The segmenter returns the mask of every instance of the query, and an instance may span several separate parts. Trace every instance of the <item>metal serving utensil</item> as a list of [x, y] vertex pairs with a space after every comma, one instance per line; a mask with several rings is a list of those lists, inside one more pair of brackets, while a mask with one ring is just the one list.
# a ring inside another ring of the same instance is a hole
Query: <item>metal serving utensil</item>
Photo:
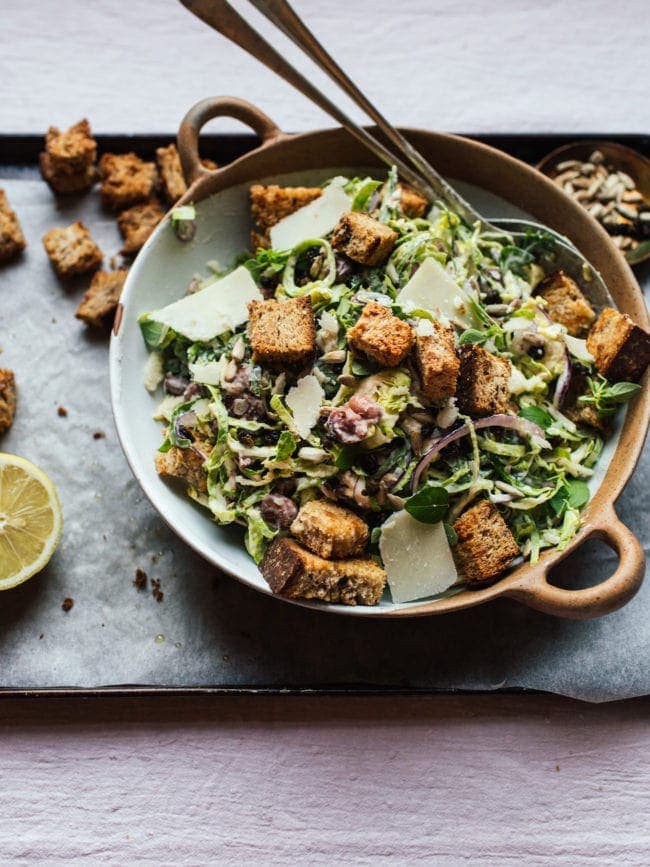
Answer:
[[381, 114], [333, 59], [286, 0], [248, 0], [251, 4], [298, 47], [342, 89], [376, 124], [398, 150], [394, 153], [368, 131], [356, 123], [290, 63], [268, 42], [225, 0], [180, 0], [185, 7], [206, 23], [246, 51], [290, 84], [338, 122], [374, 154], [389, 166], [395, 165], [400, 176], [430, 200], [442, 199], [471, 226], [479, 222], [482, 232], [493, 234], [496, 239], [508, 239], [514, 243], [525, 239], [527, 232], [543, 230], [553, 244], [551, 254], [554, 267], [561, 268], [576, 280], [590, 282], [590, 295], [598, 307], [613, 303], [602, 277], [567, 238], [547, 227], [533, 221], [517, 219], [494, 219], [490, 222], [474, 208], [435, 170], [421, 153]]

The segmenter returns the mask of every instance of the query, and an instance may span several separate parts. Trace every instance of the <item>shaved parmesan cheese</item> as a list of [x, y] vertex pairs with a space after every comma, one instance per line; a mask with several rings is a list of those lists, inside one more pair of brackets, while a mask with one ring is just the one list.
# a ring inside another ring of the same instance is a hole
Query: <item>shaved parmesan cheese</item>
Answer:
[[153, 392], [158, 388], [164, 377], [163, 361], [162, 354], [154, 351], [149, 353], [143, 372], [143, 380], [145, 387], [149, 392]]
[[427, 319], [422, 318], [418, 320], [416, 328], [416, 334], [421, 337], [432, 336], [436, 333], [432, 321]]
[[320, 408], [324, 397], [324, 392], [318, 380], [312, 373], [298, 380], [297, 385], [291, 388], [287, 394], [286, 403], [293, 415], [295, 426], [298, 433], [303, 439], [307, 439], [312, 429], [318, 420]]
[[428, 525], [417, 521], [406, 511], [402, 510], [389, 517], [382, 527], [379, 546], [393, 601], [397, 603], [412, 601], [442, 593], [458, 582], [458, 576], [443, 524]]
[[[414, 309], [422, 309], [431, 312], [438, 311], [448, 318], [456, 320], [463, 317], [462, 306], [463, 296], [460, 289], [452, 277], [438, 261], [430, 257], [425, 259], [412, 277], [400, 292], [398, 296], [398, 301], [407, 312]], [[460, 299], [460, 309], [455, 299]]]
[[565, 334], [564, 338], [567, 348], [571, 354], [581, 362], [589, 363], [593, 363], [594, 358], [587, 348], [586, 340], [578, 338]]
[[184, 402], [184, 396], [166, 395], [157, 408], [152, 418], [159, 421], [165, 420], [169, 422], [175, 409]]
[[318, 198], [281, 220], [270, 229], [271, 247], [276, 250], [287, 250], [291, 249], [301, 242], [313, 238], [322, 238], [334, 228], [338, 222], [341, 215], [351, 209], [351, 197], [346, 194], [341, 183], [346, 180], [335, 178]]
[[196, 383], [210, 385], [216, 385], [220, 384], [222, 372], [227, 362], [225, 354], [217, 360], [207, 362], [203, 361], [195, 362], [188, 365], [191, 376]]
[[264, 300], [250, 273], [244, 266], [240, 266], [228, 275], [199, 291], [150, 314], [149, 319], [166, 325], [179, 334], [193, 341], [206, 342], [227, 331], [231, 331], [248, 320], [248, 303], [253, 300]]

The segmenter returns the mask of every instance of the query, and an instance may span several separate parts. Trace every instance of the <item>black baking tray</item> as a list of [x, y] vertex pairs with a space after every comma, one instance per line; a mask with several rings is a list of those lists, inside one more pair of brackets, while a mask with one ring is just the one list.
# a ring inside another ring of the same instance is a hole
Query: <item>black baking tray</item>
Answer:
[[[422, 686], [403, 679], [392, 683], [351, 682], [321, 683], [316, 680], [307, 686], [302, 683], [262, 684], [164, 686], [126, 685], [85, 688], [50, 688], [0, 689], [0, 697], [52, 697], [91, 696], [214, 695], [319, 695], [390, 695], [474, 692], [465, 688]], [[594, 133], [586, 134], [462, 134], [502, 150], [531, 164], [536, 164], [550, 151], [568, 142], [591, 139], [604, 139], [620, 142], [650, 157], [650, 135]], [[36, 176], [39, 153], [43, 145], [42, 135], [0, 134], [0, 177], [31, 178]], [[159, 134], [135, 135], [95, 135], [101, 152], [121, 152], [132, 151], [142, 157], [151, 159], [157, 147], [167, 145], [174, 138], [174, 134]], [[260, 142], [252, 134], [208, 135], [201, 136], [201, 153], [222, 165], [249, 151]], [[506, 625], [511, 612], [516, 609], [515, 619], [533, 622], [545, 616], [521, 608], [509, 602], [500, 601], [494, 604], [498, 612], [489, 625], [479, 628], [475, 640], [491, 640], [496, 624]], [[480, 611], [464, 612], [462, 617], [475, 625], [482, 621]], [[494, 688], [504, 692], [526, 691], [519, 688], [504, 688], [495, 681]], [[459, 622], [459, 641], [468, 634]], [[428, 621], [435, 629], [439, 620], [435, 618]], [[382, 627], [376, 622], [372, 628], [374, 633]], [[503, 639], [495, 638], [496, 644], [502, 646]], [[407, 623], [402, 623], [399, 630], [404, 631]], [[567, 575], [572, 568], [567, 560]]]

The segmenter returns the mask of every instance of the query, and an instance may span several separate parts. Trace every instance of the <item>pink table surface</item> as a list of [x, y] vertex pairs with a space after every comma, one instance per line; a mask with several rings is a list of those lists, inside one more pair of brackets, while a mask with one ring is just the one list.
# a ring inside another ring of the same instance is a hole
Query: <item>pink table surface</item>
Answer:
[[650, 699], [595, 706], [541, 696], [444, 696], [429, 698], [256, 698], [0, 701], [0, 862], [196, 864], [221, 863], [385, 863], [646, 865], [650, 856]]

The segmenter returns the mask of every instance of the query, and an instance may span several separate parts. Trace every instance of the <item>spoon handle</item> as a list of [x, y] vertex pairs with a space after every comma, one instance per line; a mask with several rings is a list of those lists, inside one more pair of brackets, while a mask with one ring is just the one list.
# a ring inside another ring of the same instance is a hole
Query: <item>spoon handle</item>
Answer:
[[432, 200], [439, 197], [439, 193], [406, 163], [394, 154], [368, 131], [359, 126], [285, 59], [225, 0], [180, 0], [185, 7], [206, 23], [246, 51], [294, 87], [324, 111], [336, 120], [383, 162], [390, 166], [395, 165], [402, 178]]
[[287, 0], [249, 0], [251, 4], [300, 48], [306, 56], [320, 68], [375, 122], [377, 126], [392, 143], [414, 166], [435, 193], [437, 198], [444, 199], [470, 226], [479, 220], [483, 229], [488, 230], [493, 228], [453, 189], [425, 158], [380, 112], [341, 68], [314, 35]]

